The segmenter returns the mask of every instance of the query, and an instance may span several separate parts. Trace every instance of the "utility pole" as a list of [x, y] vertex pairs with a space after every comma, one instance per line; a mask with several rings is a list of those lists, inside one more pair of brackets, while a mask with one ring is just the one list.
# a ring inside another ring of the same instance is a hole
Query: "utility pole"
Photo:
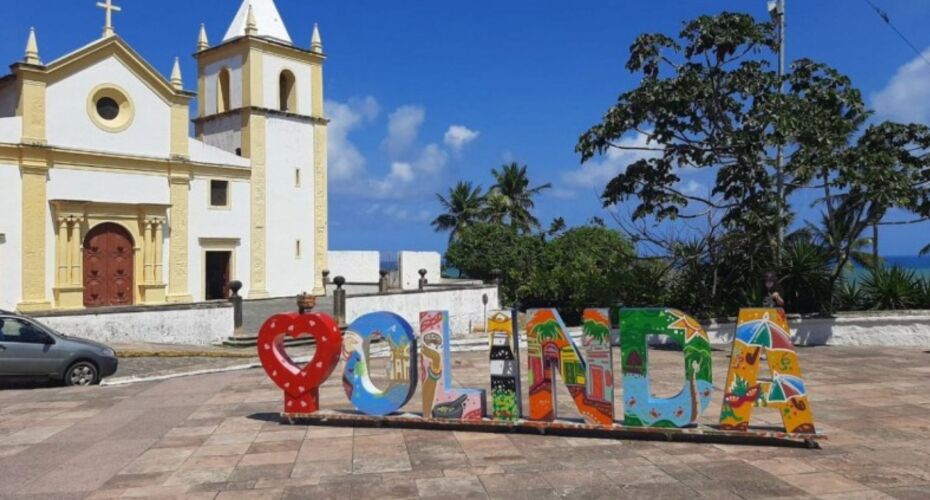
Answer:
[[[778, 145], [776, 155], [776, 171], [778, 214], [777, 246], [776, 261], [780, 264], [785, 235], [784, 221], [786, 209], [786, 200], [783, 149], [782, 145]], [[784, 88], [781, 80], [785, 73], [785, 0], [768, 0], [768, 10], [773, 20], [776, 24], [779, 44], [778, 74], [779, 80], [779, 93], [783, 93]]]

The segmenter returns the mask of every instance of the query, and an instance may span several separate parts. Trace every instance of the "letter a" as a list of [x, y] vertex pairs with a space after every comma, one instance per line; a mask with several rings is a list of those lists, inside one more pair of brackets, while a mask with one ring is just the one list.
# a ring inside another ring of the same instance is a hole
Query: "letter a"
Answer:
[[[790, 433], [815, 433], [813, 416], [801, 372], [799, 361], [790, 336], [790, 329], [783, 310], [777, 309], [741, 309], [733, 343], [720, 420], [721, 428], [747, 431], [754, 406], [767, 406], [778, 410], [781, 415], [786, 431]], [[756, 381], [764, 353], [772, 374], [772, 379]]]

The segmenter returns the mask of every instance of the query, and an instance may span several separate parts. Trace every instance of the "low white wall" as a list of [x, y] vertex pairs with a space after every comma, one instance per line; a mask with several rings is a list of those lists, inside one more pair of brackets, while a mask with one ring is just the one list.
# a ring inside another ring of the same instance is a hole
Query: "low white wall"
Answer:
[[227, 303], [212, 303], [192, 306], [170, 306], [150, 308], [132, 308], [124, 312], [109, 310], [102, 312], [57, 313], [47, 316], [36, 316], [36, 320], [63, 334], [103, 342], [139, 342], [202, 345], [206, 345], [218, 342], [232, 335], [234, 328], [233, 307]]
[[420, 277], [418, 273], [420, 269], [426, 269], [427, 273], [426, 277], [429, 283], [440, 283], [441, 279], [441, 255], [436, 252], [417, 252], [403, 251], [398, 253], [398, 269], [401, 289], [406, 290], [414, 290], [418, 289]]
[[328, 268], [330, 272], [329, 277], [331, 281], [337, 276], [342, 276], [350, 283], [377, 283], [380, 278], [380, 253], [376, 251], [328, 251]]
[[[795, 345], [881, 346], [911, 346], [930, 347], [930, 311], [890, 311], [884, 312], [841, 313], [834, 317], [813, 317], [809, 318], [789, 317], [792, 336]], [[712, 322], [704, 326], [713, 344], [728, 344], [732, 342], [736, 326], [735, 322]]]
[[495, 285], [441, 290], [432, 290], [421, 292], [405, 292], [381, 295], [347, 296], [346, 301], [346, 323], [348, 324], [364, 314], [381, 311], [393, 312], [405, 318], [418, 333], [420, 312], [425, 311], [444, 310], [449, 312], [451, 333], [458, 338], [470, 335], [471, 327], [483, 324], [485, 309], [481, 297], [486, 294], [488, 298], [487, 312], [499, 308], [498, 291]]

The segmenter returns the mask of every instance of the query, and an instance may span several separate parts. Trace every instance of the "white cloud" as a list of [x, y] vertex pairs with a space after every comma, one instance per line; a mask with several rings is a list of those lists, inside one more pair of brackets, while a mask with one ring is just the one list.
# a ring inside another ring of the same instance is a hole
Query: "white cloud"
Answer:
[[358, 149], [349, 139], [349, 134], [364, 125], [374, 120], [379, 115], [379, 106], [376, 100], [370, 96], [362, 98], [354, 98], [345, 103], [333, 101], [327, 101], [325, 105], [331, 121], [328, 128], [328, 140], [329, 174], [332, 179], [337, 181], [349, 179], [364, 171], [366, 162], [365, 158]]
[[465, 146], [479, 137], [480, 132], [472, 130], [463, 125], [451, 125], [444, 135], [444, 144], [450, 148], [456, 153], [460, 153]]
[[422, 106], [408, 105], [399, 108], [389, 115], [388, 122], [388, 134], [383, 143], [384, 146], [392, 158], [398, 157], [408, 152], [415, 142], [419, 133], [419, 129], [425, 119], [425, 110]]
[[391, 170], [388, 176], [388, 179], [393, 179], [405, 183], [413, 181], [414, 177], [413, 166], [408, 163], [402, 162], [394, 162], [391, 167]]
[[679, 190], [684, 193], [688, 195], [700, 195], [705, 189], [703, 184], [693, 179], [691, 179], [686, 182], [682, 181], [679, 186]]
[[556, 187], [554, 188], [543, 192], [554, 198], [564, 200], [573, 199], [577, 197], [577, 193], [573, 190]]
[[[422, 145], [418, 143], [420, 129], [425, 120], [426, 110], [420, 105], [407, 105], [399, 107], [388, 116], [388, 131], [381, 144], [385, 152], [387, 169], [369, 167], [365, 157], [350, 139], [352, 135], [377, 118], [381, 108], [373, 97], [350, 99], [347, 103], [328, 102], [327, 107], [332, 120], [330, 127], [330, 170], [334, 189], [358, 199], [377, 200], [395, 200], [421, 198], [436, 188], [435, 184], [441, 181], [443, 171], [449, 160], [450, 150], [435, 142]], [[396, 206], [387, 213], [388, 206], [378, 208], [379, 213], [400, 219], [400, 208]], [[406, 213], [406, 218], [413, 218], [412, 213]]]
[[924, 58], [930, 59], [930, 48], [923, 52], [923, 57], [918, 56], [899, 68], [883, 89], [871, 95], [872, 106], [880, 118], [906, 122], [925, 122], [930, 121], [930, 67]]
[[438, 174], [448, 162], [448, 153], [436, 144], [429, 144], [422, 149], [414, 161], [414, 165], [419, 171], [430, 174]]
[[397, 204], [389, 204], [385, 205], [378, 203], [374, 203], [364, 213], [367, 215], [385, 216], [392, 219], [403, 222], [427, 222], [433, 218], [432, 212], [425, 209], [415, 210], [410, 208], [406, 208]]
[[[601, 189], [605, 187], [607, 183], [619, 174], [625, 171], [626, 167], [641, 159], [660, 157], [660, 152], [656, 151], [636, 150], [627, 150], [615, 148], [610, 148], [604, 155], [597, 159], [588, 162], [580, 168], [563, 174], [563, 181], [570, 186], [582, 188], [593, 188]], [[647, 134], [637, 133], [636, 135], [623, 138], [619, 141], [618, 145], [625, 147], [646, 148], [650, 147], [654, 148], [658, 147], [655, 143], [649, 144]]]

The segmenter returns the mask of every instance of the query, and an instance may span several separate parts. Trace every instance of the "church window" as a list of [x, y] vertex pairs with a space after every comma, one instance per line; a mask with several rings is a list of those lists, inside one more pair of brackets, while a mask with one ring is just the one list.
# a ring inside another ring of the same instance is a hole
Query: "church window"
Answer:
[[222, 113], [230, 110], [230, 72], [228, 68], [223, 68], [219, 73], [217, 77], [217, 113]]
[[123, 89], [111, 84], [103, 84], [93, 89], [88, 97], [87, 106], [88, 115], [95, 125], [107, 132], [116, 133], [127, 129], [132, 123], [134, 116], [133, 104], [127, 93]]
[[282, 111], [296, 113], [297, 111], [296, 79], [293, 73], [287, 70], [281, 72], [279, 79], [279, 109]]
[[97, 100], [96, 106], [97, 112], [100, 116], [102, 118], [106, 120], [111, 121], [117, 118], [119, 114], [119, 104], [112, 97], [103, 97]]
[[301, 246], [301, 240], [297, 239], [295, 243], [295, 255], [297, 259], [300, 259], [302, 255]]
[[224, 208], [229, 206], [229, 182], [224, 180], [210, 180], [210, 203], [211, 207], [217, 207]]
[[295, 168], [295, 187], [300, 187], [301, 185], [301, 169], [299, 168]]

